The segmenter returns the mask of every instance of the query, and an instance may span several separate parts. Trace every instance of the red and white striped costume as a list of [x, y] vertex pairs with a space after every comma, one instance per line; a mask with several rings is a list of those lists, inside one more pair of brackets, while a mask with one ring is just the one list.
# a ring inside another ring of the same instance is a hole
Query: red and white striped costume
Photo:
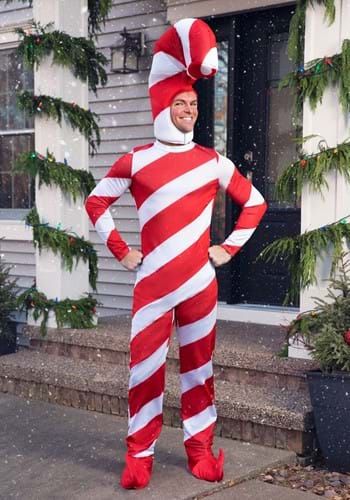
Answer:
[[[130, 351], [128, 456], [144, 463], [146, 477], [144, 482], [135, 478], [124, 479], [124, 487], [144, 487], [150, 474], [154, 445], [161, 431], [165, 365], [172, 325], [176, 325], [180, 349], [181, 405], [185, 444], [191, 470], [195, 475], [211, 480], [221, 479], [214, 470], [212, 475], [201, 475], [201, 459], [208, 456], [214, 462], [211, 451], [216, 414], [214, 395], [212, 357], [215, 340], [217, 289], [215, 270], [208, 257], [210, 242], [210, 225], [214, 200], [219, 187], [224, 188], [233, 201], [243, 208], [234, 230], [222, 245], [231, 255], [235, 255], [253, 233], [266, 209], [264, 199], [246, 178], [242, 176], [232, 162], [212, 149], [202, 147], [192, 142], [191, 134], [183, 134], [172, 125], [169, 108], [174, 95], [188, 88], [188, 79], [194, 81], [180, 65], [184, 65], [194, 77], [200, 76], [198, 66], [208, 75], [215, 72], [215, 57], [212, 37], [203, 38], [210, 44], [195, 44], [205, 48], [195, 66], [191, 65], [192, 55], [188, 50], [178, 63], [173, 63], [174, 51], [183, 48], [184, 30], [187, 34], [193, 29], [197, 37], [208, 28], [202, 21], [184, 20], [179, 22], [182, 39], [177, 33], [177, 24], [166, 32], [156, 45], [156, 55], [164, 67], [165, 56], [161, 49], [163, 43], [172, 49], [171, 62], [176, 70], [175, 77], [182, 81], [170, 88], [170, 94], [160, 87], [161, 106], [153, 106], [155, 123], [161, 124], [160, 131], [155, 127], [157, 140], [151, 144], [139, 147], [118, 159], [86, 200], [86, 210], [97, 231], [115, 257], [121, 261], [130, 250], [116, 229], [108, 207], [128, 189], [134, 198], [140, 223], [143, 260], [137, 272], [134, 291]], [[150, 90], [153, 105], [155, 101], [155, 88], [165, 84], [151, 71]], [[167, 141], [178, 145], [171, 146], [162, 143], [167, 128]], [[212, 70], [202, 66], [205, 57]]]

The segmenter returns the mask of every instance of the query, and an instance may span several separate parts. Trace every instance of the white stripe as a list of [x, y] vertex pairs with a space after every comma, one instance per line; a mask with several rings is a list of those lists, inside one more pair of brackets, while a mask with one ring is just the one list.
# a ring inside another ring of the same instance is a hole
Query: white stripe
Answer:
[[133, 456], [138, 458], [143, 457], [150, 456], [154, 454], [155, 445], [157, 441], [157, 439], [155, 439], [149, 448], [145, 450], [133, 455]]
[[106, 210], [97, 220], [95, 224], [95, 228], [99, 236], [103, 241], [106, 244], [110, 234], [113, 229], [115, 229], [115, 224], [110, 213], [108, 209], [106, 209]]
[[216, 304], [209, 314], [195, 322], [179, 327], [177, 327], [177, 335], [180, 346], [184, 346], [203, 338], [209, 334], [214, 327], [216, 322], [217, 312], [217, 306]]
[[244, 207], [248, 207], [255, 206], [263, 204], [265, 200], [264, 199], [260, 192], [253, 186], [252, 187], [249, 199], [244, 205]]
[[184, 301], [198, 293], [209, 285], [215, 276], [215, 272], [209, 260], [203, 267], [186, 282], [175, 290], [143, 307], [135, 313], [132, 319], [131, 334], [131, 340], [140, 332], [160, 317], [166, 312], [170, 310], [181, 301]]
[[187, 69], [191, 62], [190, 48], [189, 33], [191, 28], [196, 19], [192, 18], [187, 18], [179, 21], [174, 24], [174, 28], [175, 28], [180, 38], [183, 50], [186, 65]]
[[201, 72], [203, 75], [207, 75], [211, 74], [212, 70], [218, 71], [218, 54], [217, 49], [216, 47], [212, 47], [208, 52], [204, 58], [201, 65]]
[[162, 51], [156, 53], [153, 57], [151, 69], [149, 77], [149, 87], [151, 87], [157, 83], [178, 73], [186, 70], [185, 66], [178, 60], [169, 54]]
[[254, 232], [256, 228], [252, 228], [254, 229], [242, 229], [234, 230], [224, 242], [227, 245], [238, 246], [240, 247], [244, 245], [252, 235]]
[[169, 153], [153, 146], [147, 149], [140, 150], [133, 153], [132, 162], [132, 169], [131, 167], [132, 176], [136, 174], [140, 170], [145, 167], [149, 164], [168, 154]]
[[216, 421], [217, 417], [216, 409], [213, 404], [205, 409], [201, 412], [183, 421], [184, 435], [184, 442], [191, 437], [207, 428], [210, 425]]
[[134, 416], [129, 419], [128, 434], [130, 436], [144, 427], [154, 418], [162, 413], [163, 401], [163, 392], [161, 395], [155, 398], [144, 405]]
[[121, 196], [131, 184], [131, 178], [107, 177], [103, 177], [99, 182], [90, 194], [89, 196], [98, 196], [117, 197]]
[[181, 379], [181, 392], [182, 394], [196, 386], [200, 385], [204, 385], [205, 381], [209, 378], [213, 376], [213, 372], [212, 359], [205, 364], [200, 367], [184, 373], [180, 375]]
[[230, 183], [236, 167], [235, 166], [233, 162], [226, 157], [223, 156], [219, 154], [217, 167], [218, 169], [218, 178], [220, 186], [225, 190], [227, 189]]
[[209, 227], [212, 213], [213, 202], [210, 202], [196, 219], [179, 231], [167, 239], [158, 246], [144, 258], [140, 270], [138, 271], [135, 285], [146, 276], [148, 276], [156, 271], [169, 262], [197, 241], [207, 228]]
[[160, 347], [147, 358], [139, 363], [132, 367], [130, 371], [129, 388], [130, 389], [136, 386], [147, 379], [153, 374], [165, 363], [168, 350], [168, 340], [166, 340]]
[[216, 160], [211, 160], [207, 162], [172, 180], [152, 193], [139, 208], [138, 212], [141, 230], [147, 221], [148, 221], [158, 213], [186, 195], [201, 187], [206, 185], [209, 182], [217, 178], [217, 173], [215, 168], [216, 164]]

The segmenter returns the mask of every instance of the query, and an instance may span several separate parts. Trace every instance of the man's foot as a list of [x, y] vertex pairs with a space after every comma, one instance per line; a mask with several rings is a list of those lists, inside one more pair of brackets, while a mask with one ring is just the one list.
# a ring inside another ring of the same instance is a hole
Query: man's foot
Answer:
[[153, 461], [153, 455], [145, 457], [137, 458], [130, 455], [126, 454], [125, 461], [125, 467], [122, 473], [120, 481], [121, 486], [126, 489], [141, 489], [147, 486], [150, 480], [152, 471]]
[[188, 462], [190, 470], [195, 477], [212, 482], [221, 481], [223, 478], [224, 454], [222, 449], [219, 450], [219, 453], [217, 458], [213, 455], [211, 451], [207, 451], [206, 455], [201, 458], [195, 457], [197, 458], [191, 457], [191, 452], [189, 448], [187, 451], [189, 458]]

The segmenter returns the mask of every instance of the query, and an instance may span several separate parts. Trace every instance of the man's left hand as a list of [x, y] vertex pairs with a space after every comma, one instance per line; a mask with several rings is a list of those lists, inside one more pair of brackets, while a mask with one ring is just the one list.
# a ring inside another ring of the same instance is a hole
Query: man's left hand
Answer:
[[209, 247], [208, 251], [209, 257], [211, 261], [215, 267], [218, 267], [230, 261], [232, 256], [228, 253], [225, 249], [218, 245], [214, 245], [210, 247]]

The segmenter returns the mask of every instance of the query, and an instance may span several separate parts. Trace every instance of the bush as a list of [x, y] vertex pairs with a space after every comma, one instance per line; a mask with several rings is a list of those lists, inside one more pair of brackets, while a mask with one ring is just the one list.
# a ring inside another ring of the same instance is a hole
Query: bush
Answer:
[[17, 279], [10, 279], [9, 273], [11, 268], [5, 264], [0, 254], [0, 338], [8, 338], [12, 335], [12, 330], [9, 323], [10, 319], [10, 313], [17, 309], [16, 287]]

